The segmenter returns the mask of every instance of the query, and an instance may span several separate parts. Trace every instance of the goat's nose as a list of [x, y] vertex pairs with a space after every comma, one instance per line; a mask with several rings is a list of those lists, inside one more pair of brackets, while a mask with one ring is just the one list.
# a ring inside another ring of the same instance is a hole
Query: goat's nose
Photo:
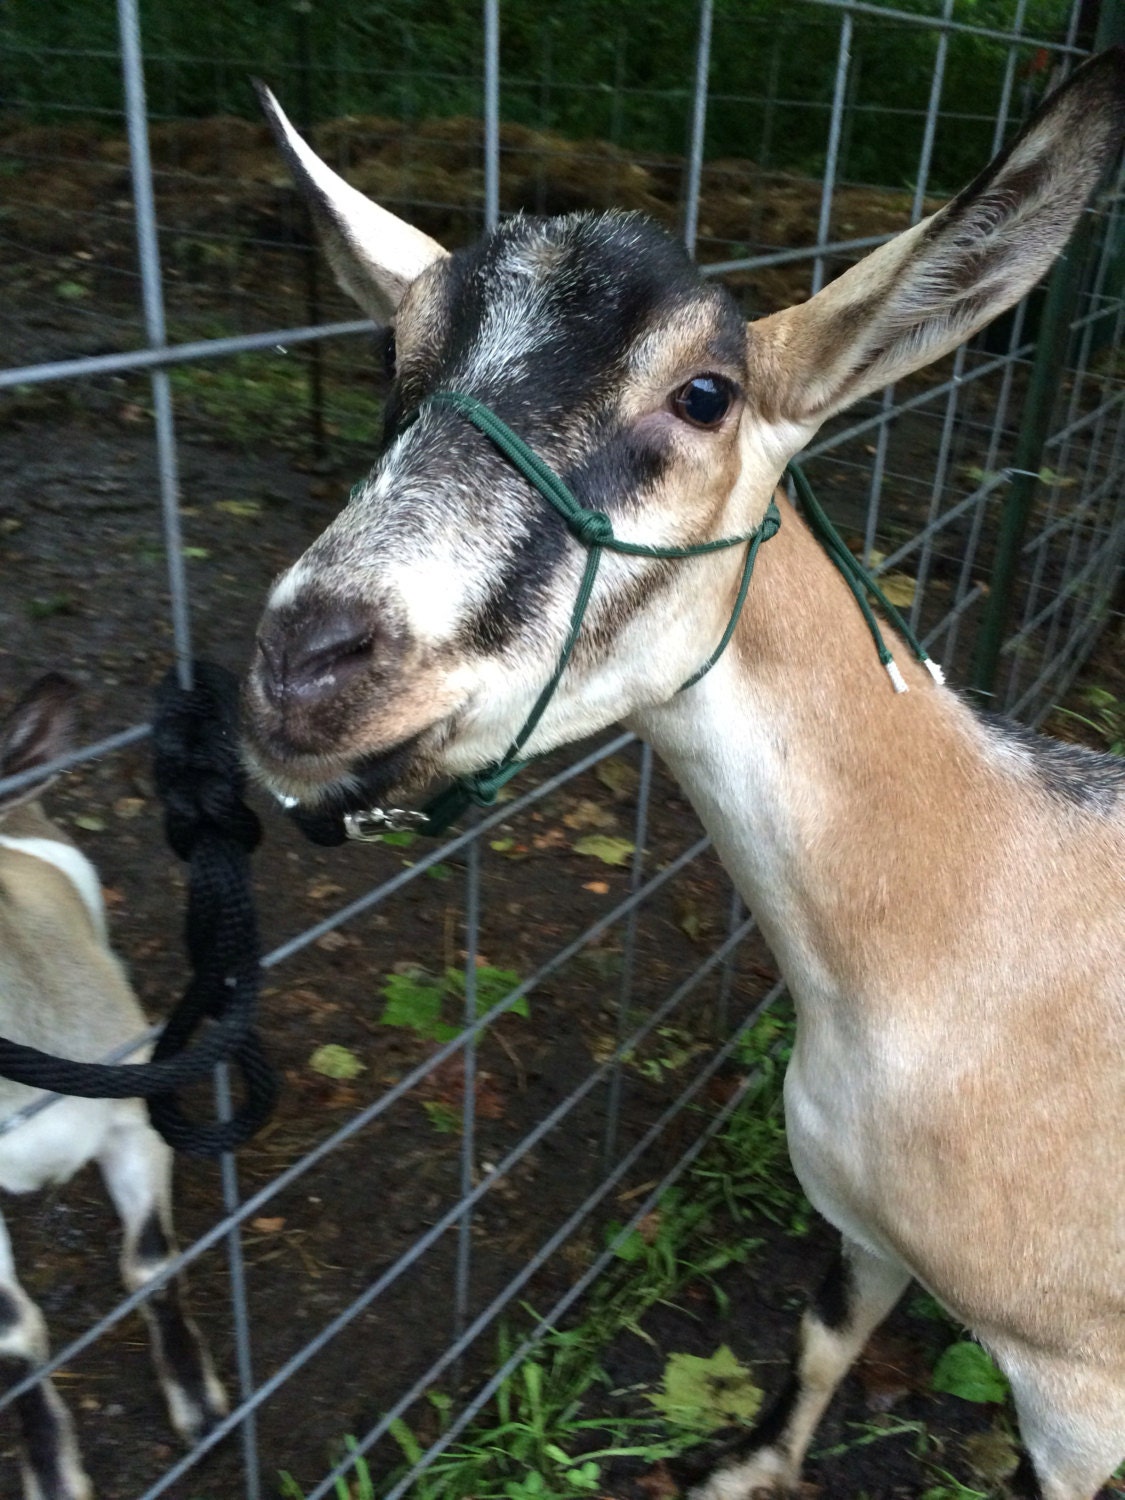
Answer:
[[320, 608], [304, 619], [294, 620], [292, 615], [267, 618], [262, 624], [257, 637], [259, 678], [265, 695], [276, 706], [295, 699], [307, 704], [334, 696], [351, 679], [368, 665], [373, 651], [375, 632], [369, 615], [356, 606], [335, 604]]

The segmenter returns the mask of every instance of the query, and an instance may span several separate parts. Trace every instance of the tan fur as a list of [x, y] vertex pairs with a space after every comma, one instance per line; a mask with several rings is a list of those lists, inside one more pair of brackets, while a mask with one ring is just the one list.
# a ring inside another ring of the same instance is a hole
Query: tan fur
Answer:
[[[809, 1312], [790, 1419], [749, 1461], [720, 1467], [693, 1500], [745, 1500], [760, 1489], [777, 1494], [796, 1479], [816, 1418], [869, 1331], [915, 1275], [993, 1349], [1012, 1382], [1024, 1437], [1048, 1500], [1089, 1500], [1125, 1451], [1125, 799], [1054, 784], [897, 648], [909, 692], [895, 695], [842, 577], [783, 499], [780, 533], [764, 545], [731, 648], [688, 693], [678, 689], [709, 656], [730, 614], [743, 561], [737, 550], [665, 565], [606, 555], [575, 651], [527, 750], [538, 754], [622, 719], [652, 741], [689, 794], [776, 955], [794, 996], [799, 1026], [785, 1090], [793, 1164], [815, 1205], [841, 1229], [852, 1282], [839, 1328]], [[660, 477], [605, 499], [618, 537], [652, 544], [730, 536], [759, 524], [782, 471], [829, 415], [950, 350], [1028, 291], [1058, 253], [1121, 142], [1125, 109], [1125, 53], [1116, 50], [1082, 67], [981, 177], [941, 211], [867, 258], [809, 301], [728, 336], [713, 289], [683, 292], [620, 352], [620, 385], [605, 405]], [[533, 618], [503, 655], [430, 630], [425, 661], [402, 623], [411, 616], [396, 549], [408, 548], [422, 575], [452, 528], [474, 578], [508, 537], [541, 525], [539, 500], [498, 470], [494, 455], [447, 423], [441, 447], [390, 450], [367, 503], [346, 511], [281, 584], [245, 694], [253, 756], [273, 786], [318, 789], [304, 741], [322, 746], [323, 781], [411, 734], [390, 789], [483, 768], [503, 755], [558, 660], [583, 564], [577, 546], [561, 553]], [[482, 396], [502, 401], [507, 373], [532, 374], [544, 291], [520, 280], [483, 308], [471, 362]], [[425, 394], [425, 354], [458, 326], [444, 266], [432, 260], [404, 296], [399, 327], [403, 398]], [[289, 648], [318, 662], [316, 632], [337, 600], [372, 626], [339, 692], [330, 673], [310, 685], [273, 667]], [[706, 373], [735, 382], [740, 392], [710, 428], [677, 419], [676, 388]], [[541, 456], [559, 465], [587, 457], [565, 420], [540, 423]], [[531, 246], [506, 267], [514, 278], [553, 274]]]

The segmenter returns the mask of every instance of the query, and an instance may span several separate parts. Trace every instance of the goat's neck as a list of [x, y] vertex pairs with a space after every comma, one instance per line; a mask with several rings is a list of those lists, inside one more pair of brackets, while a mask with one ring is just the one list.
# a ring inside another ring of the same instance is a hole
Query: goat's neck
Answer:
[[913, 982], [947, 947], [950, 929], [980, 878], [980, 841], [996, 820], [997, 789], [971, 715], [954, 695], [937, 687], [900, 640], [892, 642], [911, 691], [895, 694], [852, 595], [816, 541], [786, 504], [780, 533], [763, 547], [739, 625], [727, 653], [696, 688], [630, 721], [670, 766], [710, 831], [724, 863], [759, 923], [795, 993], [835, 995], [878, 1004], [901, 984]]

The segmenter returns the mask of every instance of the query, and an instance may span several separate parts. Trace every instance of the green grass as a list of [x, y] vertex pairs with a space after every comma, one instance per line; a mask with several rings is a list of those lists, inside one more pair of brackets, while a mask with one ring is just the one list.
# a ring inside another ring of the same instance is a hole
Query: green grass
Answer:
[[[415, 1500], [570, 1500], [600, 1491], [608, 1464], [628, 1457], [650, 1465], [688, 1450], [703, 1439], [697, 1418], [645, 1410], [636, 1415], [606, 1416], [607, 1378], [601, 1365], [608, 1346], [625, 1329], [644, 1335], [639, 1322], [655, 1303], [673, 1299], [690, 1283], [706, 1282], [721, 1309], [725, 1299], [717, 1276], [725, 1267], [748, 1260], [758, 1245], [752, 1226], [764, 1215], [796, 1234], [804, 1233], [810, 1211], [788, 1165], [781, 1114], [780, 1080], [790, 1040], [789, 1022], [770, 1015], [746, 1038], [742, 1061], [757, 1068], [760, 1080], [753, 1095], [744, 1100], [680, 1183], [664, 1192], [655, 1210], [627, 1234], [616, 1221], [603, 1227], [607, 1247], [618, 1239], [612, 1264], [595, 1282], [576, 1324], [550, 1331], [505, 1380], [489, 1409], [410, 1486]], [[416, 1417], [417, 1429], [399, 1418], [390, 1430], [405, 1459], [400, 1475], [421, 1458], [427, 1445]], [[371, 1472], [360, 1456], [351, 1489], [339, 1489], [340, 1500], [367, 1500], [374, 1492]], [[504, 1364], [518, 1347], [527, 1325], [512, 1322], [499, 1333], [496, 1366]], [[443, 1429], [453, 1402], [445, 1392], [431, 1391], [428, 1399]], [[292, 1475], [284, 1475], [283, 1494], [296, 1498], [302, 1493]]]
[[[311, 428], [309, 387], [306, 370], [298, 357], [247, 353], [212, 365], [190, 364], [170, 371], [178, 408], [189, 418], [205, 424], [213, 441], [244, 445], [269, 441], [288, 449], [306, 445]], [[346, 444], [368, 446], [373, 457], [380, 443], [382, 430], [382, 403], [360, 380], [332, 381], [326, 404], [325, 429], [329, 437]]]
[[1091, 686], [1084, 690], [1083, 698], [1089, 712], [1084, 714], [1065, 709], [1058, 709], [1059, 713], [1083, 725], [1094, 733], [1102, 742], [1105, 749], [1114, 754], [1125, 755], [1125, 703], [1110, 691], [1099, 686]]

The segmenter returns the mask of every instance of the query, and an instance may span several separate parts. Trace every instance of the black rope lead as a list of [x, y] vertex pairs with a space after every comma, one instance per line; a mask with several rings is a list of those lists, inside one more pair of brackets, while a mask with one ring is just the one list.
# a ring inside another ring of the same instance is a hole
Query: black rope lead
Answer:
[[[262, 836], [257, 816], [244, 803], [245, 775], [239, 759], [237, 733], [237, 679], [211, 663], [196, 662], [194, 688], [184, 691], [170, 672], [159, 689], [153, 732], [156, 786], [165, 806], [166, 833], [172, 848], [190, 864], [186, 941], [194, 974], [163, 1030], [149, 1063], [112, 1065], [71, 1061], [0, 1037], [0, 1075], [33, 1087], [80, 1097], [146, 1097], [153, 1126], [172, 1147], [188, 1154], [215, 1156], [247, 1141], [268, 1118], [276, 1102], [278, 1083], [253, 1026], [260, 976], [257, 928], [251, 894], [249, 857]], [[197, 1121], [187, 1117], [175, 1092], [205, 1077], [223, 1059], [230, 1059], [241, 1075], [243, 1099], [228, 1121]], [[188, 1051], [188, 1043], [206, 1021], [207, 1026]]]

